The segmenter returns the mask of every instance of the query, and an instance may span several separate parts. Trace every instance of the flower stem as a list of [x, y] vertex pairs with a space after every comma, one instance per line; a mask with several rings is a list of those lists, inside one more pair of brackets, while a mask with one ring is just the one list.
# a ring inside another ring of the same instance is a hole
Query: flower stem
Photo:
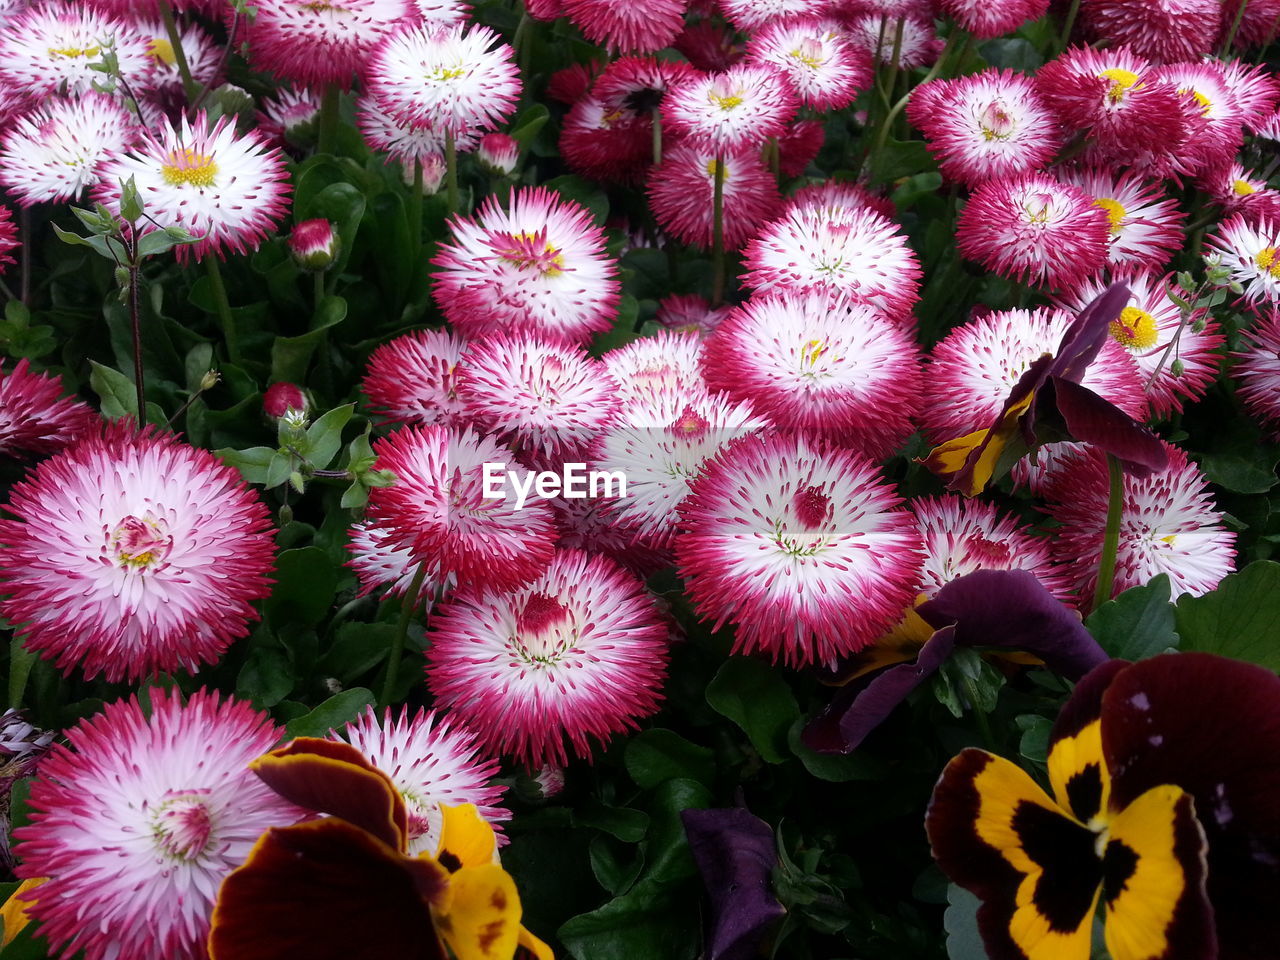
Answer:
[[424, 195], [424, 177], [421, 159], [414, 159], [414, 178], [408, 205], [408, 214], [411, 248], [413, 252], [415, 267], [421, 250], [422, 242], [422, 226]]
[[713, 195], [712, 254], [713, 267], [712, 306], [717, 307], [723, 304], [726, 278], [724, 239], [724, 213], [723, 208], [725, 172], [725, 161], [723, 156], [717, 154], [713, 179]]
[[383, 689], [379, 704], [383, 708], [389, 706], [395, 689], [399, 665], [407, 639], [408, 628], [414, 612], [418, 606], [422, 587], [427, 573], [427, 563], [420, 564], [403, 598], [397, 628], [391, 645]]
[[133, 358], [135, 374], [135, 387], [139, 426], [145, 425], [147, 419], [139, 310], [139, 268], [136, 262], [132, 262], [128, 265], [129, 277], [129, 290], [128, 294], [131, 325]]
[[985, 744], [989, 750], [995, 750], [995, 742], [989, 720], [985, 712], [979, 707], [979, 694], [976, 681], [968, 675], [964, 675], [962, 681], [965, 691]]
[[226, 293], [217, 256], [211, 253], [204, 259], [216, 310], [222, 325], [228, 360], [236, 365], [240, 362], [240, 356], [235, 322]]
[[1071, 34], [1078, 14], [1080, 4], [1080, 0], [1072, 0], [1065, 19], [1063, 29], [1058, 39], [1055, 50], [1059, 53], [1064, 52], [1070, 41]]
[[447, 194], [448, 214], [453, 216], [458, 209], [459, 194], [457, 176], [457, 161], [456, 144], [453, 132], [446, 129], [445, 138], [446, 181]]
[[653, 165], [658, 165], [662, 162], [663, 148], [663, 134], [660, 109], [655, 108], [652, 112], [652, 149]]
[[1226, 59], [1229, 55], [1230, 50], [1238, 31], [1248, 4], [1248, 0], [1240, 0], [1239, 6], [1221, 46], [1218, 55], [1220, 59]]
[[340, 105], [340, 90], [336, 84], [331, 84], [325, 91], [322, 98], [318, 122], [317, 152], [323, 154], [332, 154], [334, 150], [339, 119]]
[[194, 102], [202, 87], [194, 79], [182, 44], [170, 0], [159, 0], [158, 4], [168, 39], [170, 43], [188, 103]]
[[1092, 607], [1096, 609], [1103, 603], [1111, 599], [1113, 590], [1123, 506], [1123, 472], [1120, 460], [1111, 454], [1107, 454], [1109, 481], [1108, 507], [1104, 537]]
[[[920, 83], [910, 89], [894, 104], [880, 125], [871, 155], [877, 154], [883, 148], [894, 120], [906, 106], [914, 89], [931, 81], [937, 77], [954, 55], [957, 60], [962, 59], [969, 45], [969, 33], [956, 26], [946, 41], [943, 51]], [[962, 35], [964, 39], [963, 45], [959, 43]], [[960, 53], [956, 56], [958, 47]]]

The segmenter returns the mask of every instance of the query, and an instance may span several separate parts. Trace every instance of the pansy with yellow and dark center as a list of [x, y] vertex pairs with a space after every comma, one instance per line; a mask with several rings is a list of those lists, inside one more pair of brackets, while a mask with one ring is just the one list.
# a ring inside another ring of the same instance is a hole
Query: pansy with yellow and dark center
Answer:
[[553, 960], [549, 949], [520, 925], [521, 905], [514, 882], [497, 861], [494, 833], [472, 805], [442, 806], [443, 822], [440, 844], [434, 855], [408, 856], [409, 823], [405, 803], [389, 778], [348, 743], [300, 737], [250, 764], [260, 778], [290, 802], [329, 816], [264, 832], [244, 864], [224, 880], [213, 913], [208, 944], [210, 960], [278, 960], [283, 957], [305, 957], [311, 960], [490, 960]]
[[1168, 654], [1138, 663], [1107, 661], [1082, 679], [1053, 727], [1048, 760], [1049, 794], [1016, 764], [982, 750], [967, 749], [950, 762], [936, 786], [925, 823], [935, 857], [950, 879], [980, 897], [979, 928], [992, 960], [1089, 960], [1095, 912], [1102, 905], [1106, 946], [1112, 960], [1246, 960], [1272, 956], [1280, 935], [1280, 757], [1280, 679], [1265, 669], [1208, 654]]

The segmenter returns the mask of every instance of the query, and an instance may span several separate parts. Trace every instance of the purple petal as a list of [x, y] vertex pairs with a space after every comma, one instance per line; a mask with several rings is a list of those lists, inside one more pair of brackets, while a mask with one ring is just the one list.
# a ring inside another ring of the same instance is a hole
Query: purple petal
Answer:
[[1079, 383], [1088, 367], [1097, 356], [1108, 336], [1110, 324], [1118, 318], [1127, 304], [1130, 296], [1130, 290], [1126, 284], [1117, 282], [1112, 284], [1079, 313], [1060, 343], [1054, 363], [1049, 372], [1052, 376]]
[[956, 645], [1010, 648], [1029, 652], [1042, 659], [1054, 671], [1074, 681], [1109, 658], [1085, 628], [1078, 613], [1055, 598], [1032, 573], [1025, 570], [979, 570], [945, 584], [932, 599], [917, 607], [917, 612], [937, 630], [954, 623]]
[[897, 665], [881, 672], [865, 685], [852, 684], [841, 689], [826, 709], [807, 725], [802, 734], [801, 741], [816, 752], [846, 754], [851, 752], [917, 687], [933, 674], [954, 649], [953, 629], [948, 627], [935, 632], [921, 650], [915, 662]]
[[772, 892], [771, 879], [778, 858], [772, 827], [743, 808], [684, 810], [681, 814], [691, 851], [711, 901], [712, 910], [705, 955], [708, 960], [746, 960], [757, 955], [758, 948], [772, 926], [785, 912]]
[[1055, 405], [1065, 424], [1068, 435], [1075, 440], [1089, 444], [1115, 456], [1124, 463], [1127, 471], [1138, 478], [1165, 471], [1168, 466], [1168, 455], [1164, 444], [1150, 429], [1134, 420], [1111, 403], [1090, 390], [1068, 380], [1052, 377], [1050, 381], [1053, 387]]

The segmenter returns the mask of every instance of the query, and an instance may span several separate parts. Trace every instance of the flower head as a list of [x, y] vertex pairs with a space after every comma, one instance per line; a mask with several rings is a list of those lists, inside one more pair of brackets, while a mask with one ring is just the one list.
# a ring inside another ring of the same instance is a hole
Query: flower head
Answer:
[[136, 120], [118, 99], [89, 90], [75, 99], [53, 99], [31, 113], [24, 115], [11, 125], [0, 148], [0, 182], [25, 206], [43, 202], [62, 202], [78, 198], [84, 189], [96, 184], [104, 161], [121, 153], [138, 139], [140, 130]]
[[334, 265], [341, 248], [341, 242], [332, 222], [323, 218], [314, 218], [297, 223], [290, 233], [287, 243], [291, 255], [299, 267], [310, 272], [321, 272], [328, 269]]
[[590, 42], [602, 45], [610, 52], [655, 52], [671, 44], [683, 27], [687, 0], [649, 0], [641, 6], [627, 0], [562, 0], [563, 11]]
[[512, 48], [488, 27], [457, 25], [449, 27], [424, 26], [389, 37], [373, 54], [365, 74], [370, 94], [391, 117], [412, 127], [429, 126], [442, 134], [451, 132], [454, 136], [491, 131], [511, 115], [520, 93], [520, 82]]
[[1221, 254], [1223, 264], [1230, 272], [1230, 279], [1244, 286], [1243, 299], [1251, 304], [1266, 303], [1280, 303], [1280, 222], [1267, 219], [1254, 221], [1241, 215], [1236, 215], [1219, 224], [1206, 241]]
[[491, 195], [474, 219], [459, 216], [451, 222], [452, 237], [440, 245], [434, 260], [433, 295], [452, 324], [467, 335], [497, 332], [532, 334], [555, 342], [580, 343], [609, 327], [620, 295], [615, 263], [605, 252], [603, 231], [595, 225], [587, 209], [542, 187], [513, 191], [505, 208]]
[[284, 216], [290, 189], [284, 160], [277, 148], [269, 148], [255, 132], [240, 137], [231, 118], [224, 116], [212, 124], [201, 111], [191, 123], [184, 116], [179, 127], [164, 126], [156, 137], [147, 136], [130, 152], [103, 164], [94, 196], [118, 215], [122, 196], [121, 182], [133, 179], [147, 216], [138, 226], [144, 232], [173, 226], [183, 228], [200, 240], [174, 248], [179, 259], [254, 250]]
[[743, 148], [758, 146], [770, 137], [782, 134], [787, 123], [797, 111], [797, 101], [785, 74], [773, 66], [754, 64], [739, 64], [721, 73], [691, 78], [670, 90], [662, 102], [663, 124], [677, 135], [689, 137], [696, 145], [707, 148], [720, 155]]
[[1110, 242], [1110, 218], [1081, 188], [1059, 182], [1043, 174], [1028, 174], [1017, 177], [987, 181], [977, 188], [962, 212], [957, 225], [957, 249], [966, 257], [1005, 277], [1052, 287], [1070, 286], [1099, 270], [1104, 265]]
[[318, 117], [321, 104], [319, 98], [305, 89], [296, 89], [286, 86], [282, 86], [274, 92], [273, 96], [261, 102], [257, 128], [267, 141], [278, 146], [295, 142]]
[[63, 397], [61, 378], [32, 371], [28, 360], [22, 358], [7, 375], [0, 367], [0, 454], [11, 456], [26, 453], [42, 455], [56, 452], [80, 439], [98, 420], [97, 413], [80, 401]]
[[561, 127], [560, 148], [563, 159], [570, 169], [592, 179], [607, 182], [632, 183], [641, 181], [653, 158], [653, 135], [652, 118], [621, 107], [610, 107], [594, 93], [585, 95], [573, 104]]
[[[183, 81], [176, 54], [166, 28], [159, 18], [138, 23], [137, 28], [145, 41], [150, 65], [149, 85], [158, 97], [177, 97], [183, 95]], [[178, 33], [190, 74], [195, 81], [212, 89], [217, 86], [218, 75], [223, 63], [223, 51], [207, 31], [194, 23], [185, 22], [178, 25]]]
[[1109, 46], [1126, 46], [1138, 55], [1160, 63], [1188, 62], [1197, 60], [1214, 50], [1222, 23], [1223, 5], [1219, 0], [1152, 0], [1139, 9], [1121, 0], [1083, 0], [1080, 10], [1081, 20], [1093, 35], [1110, 42]]
[[444, 330], [420, 330], [391, 340], [378, 347], [369, 358], [362, 389], [373, 407], [385, 417], [385, 422], [427, 425], [462, 426], [469, 420], [456, 392], [459, 367], [466, 342]]
[[756, 32], [748, 42], [748, 58], [750, 62], [771, 65], [781, 70], [795, 89], [802, 105], [821, 111], [841, 109], [851, 104], [860, 90], [870, 87], [872, 76], [871, 58], [866, 51], [848, 41], [835, 23], [830, 21], [807, 20], [803, 21], [774, 21]]
[[1183, 227], [1184, 218], [1175, 201], [1166, 195], [1160, 184], [1129, 171], [1117, 174], [1104, 168], [1074, 168], [1059, 173], [1060, 179], [1081, 189], [1107, 216], [1110, 239], [1106, 262], [1114, 267], [1159, 269], [1165, 265], [1184, 240]]
[[251, 603], [268, 595], [274, 548], [268, 511], [236, 471], [206, 451], [183, 444], [172, 436], [134, 429], [128, 422], [117, 422], [37, 466], [27, 479], [13, 487], [7, 509], [13, 519], [0, 523], [0, 567], [9, 594], [0, 607], [28, 648], [50, 659], [64, 672], [79, 662], [88, 678], [103, 674], [108, 681], [142, 678], [156, 671], [190, 670], [215, 661], [258, 615]]
[[263, 411], [269, 418], [276, 420], [293, 415], [305, 415], [310, 405], [305, 392], [295, 384], [283, 381], [270, 385], [263, 396]]
[[510, 594], [460, 590], [436, 612], [428, 655], [427, 682], [438, 703], [467, 725], [488, 749], [535, 767], [548, 762], [563, 765], [570, 754], [589, 758], [593, 740], [603, 743], [657, 709], [666, 672], [668, 628], [640, 581], [605, 557], [559, 549], [541, 577]]
[[671, 392], [686, 393], [704, 388], [705, 384], [699, 362], [703, 342], [696, 332], [676, 332], [664, 330], [654, 335], [635, 340], [625, 346], [608, 352], [603, 358], [606, 371], [617, 386], [619, 402], [626, 403], [637, 400], [652, 399]]
[[761, 651], [790, 665], [825, 663], [866, 646], [896, 621], [911, 600], [921, 563], [920, 540], [912, 517], [869, 462], [846, 451], [785, 433], [764, 437], [746, 437], [727, 447], [708, 464], [681, 508], [682, 529], [675, 541], [679, 568], [698, 613], [718, 629], [727, 622], [735, 624], [735, 652]]
[[[353, 554], [347, 564], [355, 573], [360, 586], [359, 595], [363, 596], [386, 586], [388, 596], [404, 597], [417, 577], [421, 563], [415, 563], [412, 550], [406, 546], [396, 544], [391, 529], [365, 520], [353, 524], [349, 531], [348, 550]], [[438, 565], [429, 569], [420, 586], [418, 597], [419, 603], [428, 603], [433, 600], [439, 587], [447, 589], [455, 584], [452, 578], [440, 579]]]
[[1261, 315], [1255, 324], [1244, 332], [1243, 350], [1235, 355], [1237, 360], [1232, 374], [1238, 385], [1237, 395], [1251, 415], [1261, 423], [1273, 439], [1280, 439], [1280, 312], [1273, 307]]
[[729, 313], [732, 307], [725, 305], [713, 308], [706, 299], [696, 294], [672, 294], [660, 300], [655, 318], [655, 322], [667, 330], [678, 333], [695, 333], [702, 337], [709, 335]]
[[978, 39], [991, 39], [1010, 33], [1028, 21], [1040, 19], [1048, 12], [1049, 0], [938, 0], [942, 13], [954, 19], [959, 27], [971, 33]]
[[[895, 20], [900, 16], [903, 24], [903, 35], [898, 57], [900, 67], [907, 69], [934, 64], [944, 48], [934, 26], [932, 6], [925, 6], [923, 10], [907, 11], [890, 14]], [[878, 55], [880, 63], [886, 65], [892, 62], [894, 44], [892, 38], [888, 44], [883, 41], [882, 26], [885, 22], [885, 14], [861, 12], [847, 18], [850, 41], [863, 48], [874, 57]]]
[[44, 760], [28, 801], [35, 812], [29, 825], [16, 831], [22, 876], [50, 878], [30, 895], [28, 913], [41, 924], [40, 932], [67, 955], [82, 950], [87, 960], [127, 957], [139, 960], [202, 960], [212, 905], [222, 880], [245, 860], [263, 830], [295, 822], [305, 813], [279, 797], [251, 773], [248, 764], [276, 744], [282, 731], [247, 704], [200, 690], [186, 702], [153, 686], [150, 691], [150, 710], [145, 714], [136, 698], [106, 705], [101, 714], [80, 722]]
[[150, 92], [151, 67], [144, 38], [135, 27], [104, 15], [82, 3], [51, 2], [29, 7], [6, 24], [0, 36], [0, 78], [9, 86], [27, 96], [46, 97], [58, 94], [74, 97], [90, 91], [94, 82], [105, 76], [92, 68], [101, 63], [106, 52], [114, 52], [122, 75], [137, 94]]
[[[405, 166], [407, 176], [411, 174], [414, 162], [427, 165], [437, 161], [442, 162], [446, 146], [444, 131], [429, 124], [412, 125], [396, 118], [386, 109], [378, 98], [366, 95], [358, 100], [356, 121], [364, 140], [371, 148], [385, 153]], [[473, 151], [479, 143], [474, 134], [464, 133], [455, 136], [455, 150], [461, 153]]]
[[715, 149], [681, 142], [664, 150], [663, 162], [651, 168], [646, 189], [653, 214], [662, 229], [680, 242], [709, 250], [713, 241], [713, 202], [717, 164], [723, 163], [723, 221], [725, 250], [738, 250], [755, 232], [761, 223], [776, 215], [780, 200], [776, 180], [753, 148], [716, 155]]
[[508, 134], [496, 132], [485, 135], [480, 140], [476, 152], [481, 164], [490, 175], [508, 177], [515, 173], [519, 162], [520, 144]]
[[776, 24], [816, 19], [830, 13], [837, 4], [832, 0], [721, 0], [718, 5], [729, 23], [743, 33], [755, 34]]

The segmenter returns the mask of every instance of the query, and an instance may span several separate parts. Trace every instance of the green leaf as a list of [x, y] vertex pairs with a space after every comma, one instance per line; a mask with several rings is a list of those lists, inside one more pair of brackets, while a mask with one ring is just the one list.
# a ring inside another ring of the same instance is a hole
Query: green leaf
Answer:
[[1272, 561], [1256, 561], [1237, 574], [1226, 577], [1214, 591], [1199, 597], [1185, 595], [1178, 599], [1176, 610], [1176, 624], [1183, 650], [1210, 652], [1257, 664], [1274, 671], [1280, 671], [1280, 645], [1276, 639], [1280, 634], [1280, 564]]
[[509, 135], [520, 144], [523, 149], [527, 149], [540, 129], [545, 125], [550, 118], [550, 113], [547, 107], [541, 103], [536, 103], [524, 110], [516, 119]]
[[213, 452], [225, 462], [239, 470], [247, 483], [254, 484], [266, 484], [268, 479], [268, 469], [273, 459], [278, 456], [277, 451], [272, 448], [259, 446], [243, 450], [228, 448], [219, 449]]
[[323, 343], [330, 328], [342, 322], [347, 317], [348, 305], [344, 298], [330, 295], [323, 298], [318, 307], [313, 322], [313, 328], [305, 333], [290, 337], [275, 337], [271, 352], [271, 378], [273, 382], [305, 383], [311, 358], [316, 348]]
[[397, 629], [395, 624], [347, 622], [338, 629], [335, 641], [321, 658], [319, 668], [322, 673], [334, 677], [342, 683], [348, 683], [374, 669], [386, 659]]
[[951, 884], [947, 891], [948, 907], [944, 915], [944, 926], [947, 936], [946, 944], [948, 960], [989, 960], [978, 927], [977, 912], [981, 902], [976, 896], [955, 884]]
[[267, 489], [273, 489], [288, 480], [293, 472], [293, 459], [291, 455], [277, 452], [273, 455], [267, 466], [265, 479], [264, 483]]
[[1023, 714], [1015, 718], [1015, 723], [1022, 732], [1018, 750], [1022, 756], [1033, 762], [1042, 764], [1047, 762], [1049, 739], [1053, 723], [1046, 717], [1035, 714]]
[[886, 778], [887, 770], [882, 762], [862, 750], [846, 756], [817, 753], [804, 744], [800, 737], [805, 723], [801, 717], [788, 730], [788, 746], [810, 774], [820, 779], [831, 782], [846, 782], [858, 780], [877, 780]]
[[1026, 39], [1015, 37], [996, 39], [983, 43], [977, 51], [990, 66], [1031, 74], [1043, 64], [1043, 58], [1035, 46]]
[[545, 181], [542, 186], [557, 191], [562, 197], [576, 202], [589, 210], [597, 224], [603, 226], [609, 214], [609, 201], [602, 189], [588, 181], [573, 174], [567, 174]]
[[712, 804], [712, 795], [706, 787], [696, 781], [684, 779], [673, 779], [662, 782], [654, 791], [649, 807], [651, 822], [646, 843], [646, 854], [649, 864], [645, 874], [645, 879], [660, 879], [665, 882], [694, 876], [696, 868], [690, 852], [682, 818], [681, 811], [694, 808], [706, 808]]
[[594, 911], [574, 917], [560, 927], [556, 934], [571, 956], [579, 960], [638, 960], [642, 958], [661, 958], [665, 960], [692, 960], [699, 952], [701, 940], [698, 923], [697, 900], [680, 891], [650, 880], [641, 880], [625, 895], [614, 899]]
[[90, 386], [100, 396], [102, 413], [111, 420], [127, 416], [137, 418], [138, 414], [136, 386], [127, 376], [114, 369], [90, 360], [91, 367]]
[[1261, 448], [1254, 448], [1264, 455], [1264, 459], [1248, 458], [1235, 454], [1207, 454], [1200, 458], [1200, 466], [1210, 481], [1230, 491], [1243, 494], [1258, 494], [1265, 493], [1274, 487], [1278, 479], [1275, 471], [1277, 459], [1273, 453], [1265, 453]]
[[267, 617], [274, 623], [283, 624], [291, 623], [312, 626], [316, 625], [329, 611], [337, 586], [337, 573], [324, 550], [318, 547], [311, 546], [284, 551], [277, 557], [275, 589], [264, 605]]
[[204, 377], [214, 366], [214, 352], [212, 343], [198, 343], [187, 352], [184, 361], [184, 368], [186, 387], [189, 392], [193, 393], [198, 390]]
[[285, 738], [308, 737], [325, 737], [329, 732], [355, 719], [369, 707], [375, 705], [376, 699], [372, 691], [358, 686], [331, 696], [310, 712], [287, 723], [285, 729]]
[[258, 708], [270, 708], [285, 698], [293, 689], [295, 682], [294, 672], [288, 658], [282, 650], [270, 646], [260, 645], [254, 647], [237, 678], [236, 687], [237, 696], [251, 700]]
[[624, 752], [624, 761], [628, 774], [642, 789], [649, 789], [667, 780], [678, 778], [690, 779], [711, 786], [715, 773], [714, 753], [710, 749], [694, 744], [673, 731], [661, 728], [648, 729], [630, 739]]
[[577, 805], [573, 812], [573, 822], [575, 826], [593, 828], [607, 833], [624, 842], [637, 843], [643, 839], [649, 827], [649, 816], [642, 811], [624, 807], [608, 806], [592, 796]]
[[355, 403], [333, 408], [317, 419], [307, 430], [306, 439], [308, 459], [316, 469], [326, 469], [342, 445], [341, 436], [342, 430], [354, 413]]
[[1132, 588], [1098, 607], [1088, 618], [1085, 625], [1104, 650], [1114, 659], [1141, 660], [1178, 647], [1179, 638], [1175, 628], [1175, 611], [1171, 601], [1171, 589], [1168, 574], [1160, 574], [1145, 585]]
[[624, 844], [607, 835], [598, 835], [593, 838], [589, 848], [589, 855], [592, 871], [600, 885], [613, 896], [622, 895], [634, 884], [644, 867], [645, 859], [643, 851], [631, 844]]
[[870, 159], [871, 171], [871, 180], [873, 184], [885, 183], [917, 174], [937, 170], [936, 166], [923, 141], [900, 141], [891, 139], [878, 151], [874, 151]]
[[799, 707], [790, 688], [779, 674], [761, 661], [746, 657], [733, 657], [725, 662], [707, 687], [706, 700], [714, 710], [733, 721], [746, 733], [755, 749], [767, 763], [781, 763], [788, 758], [788, 731], [800, 715]]

